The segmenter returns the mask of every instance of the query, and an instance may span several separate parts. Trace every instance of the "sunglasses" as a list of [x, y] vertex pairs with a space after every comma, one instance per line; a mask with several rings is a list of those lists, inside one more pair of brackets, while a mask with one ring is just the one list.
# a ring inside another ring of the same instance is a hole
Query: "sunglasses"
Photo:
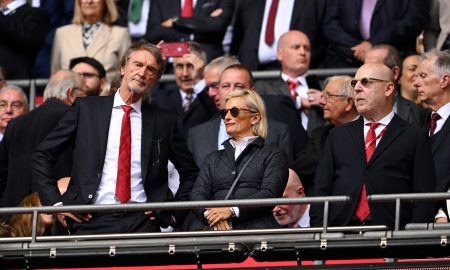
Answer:
[[240, 111], [247, 111], [251, 113], [257, 113], [257, 112], [246, 109], [239, 108], [235, 107], [230, 108], [232, 109], [224, 109], [220, 111], [220, 115], [222, 119], [226, 119], [225, 118], [229, 111], [231, 115], [231, 116], [235, 118], [238, 116]]
[[350, 83], [352, 87], [355, 87], [358, 82], [359, 81], [363, 87], [367, 87], [370, 84], [377, 82], [391, 82], [389, 81], [380, 79], [372, 78], [363, 78], [359, 80], [353, 79]]

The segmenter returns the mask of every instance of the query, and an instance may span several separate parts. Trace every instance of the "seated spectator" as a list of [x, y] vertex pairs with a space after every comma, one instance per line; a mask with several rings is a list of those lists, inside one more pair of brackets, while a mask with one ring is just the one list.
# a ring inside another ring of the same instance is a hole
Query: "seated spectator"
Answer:
[[19, 116], [28, 112], [28, 100], [25, 93], [20, 87], [10, 85], [4, 87], [0, 89], [0, 141], [1, 141], [5, 132], [6, 127], [9, 121]]
[[416, 71], [420, 61], [420, 56], [416, 54], [412, 54], [403, 59], [401, 70], [401, 74], [399, 80], [400, 93], [402, 97], [415, 103], [419, 104], [417, 88], [414, 86], [414, 82], [417, 76]]
[[[229, 139], [223, 143], [225, 149], [214, 152], [208, 155], [203, 164], [190, 196], [192, 201], [239, 199], [274, 198], [281, 197], [288, 178], [288, 170], [286, 154], [276, 146], [267, 146], [264, 139], [267, 134], [267, 121], [264, 103], [255, 91], [247, 90], [236, 90], [228, 95], [224, 108], [221, 112], [221, 116], [225, 124]], [[223, 207], [196, 210], [197, 217], [202, 220], [204, 224], [215, 230], [275, 228], [279, 226], [273, 216], [270, 207], [249, 208], [241, 207]]]
[[[287, 205], [278, 205], [273, 208], [273, 214], [278, 223], [281, 225], [289, 227], [297, 228], [302, 227], [300, 228], [310, 227], [309, 204], [291, 204]], [[301, 198], [306, 196], [302, 183], [299, 177], [293, 170], [289, 169], [289, 176], [287, 184], [283, 194], [283, 198]]]
[[118, 19], [118, 12], [114, 0], [106, 0], [92, 1], [76, 0], [75, 5], [73, 23], [59, 28], [56, 31], [53, 45], [51, 65], [51, 71], [53, 75], [58, 69], [69, 69], [70, 60], [77, 57], [86, 56], [92, 57], [98, 60], [104, 67], [106, 71], [108, 80], [111, 80], [115, 75], [119, 73], [119, 61], [124, 52], [131, 44], [131, 40], [126, 28], [112, 25]]
[[107, 84], [106, 76], [106, 72], [102, 64], [94, 58], [90, 57], [80, 57], [71, 59], [69, 66], [69, 69], [79, 74], [84, 84], [86, 91], [86, 96], [92, 96], [107, 95], [103, 93]]

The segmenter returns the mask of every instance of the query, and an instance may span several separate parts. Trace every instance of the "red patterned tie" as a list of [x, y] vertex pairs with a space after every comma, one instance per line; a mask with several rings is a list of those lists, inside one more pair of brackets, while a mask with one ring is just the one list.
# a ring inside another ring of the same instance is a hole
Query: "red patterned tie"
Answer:
[[289, 89], [292, 97], [297, 97], [298, 95], [296, 91], [296, 88], [299, 83], [297, 80], [292, 79], [288, 79]]
[[278, 7], [279, 0], [272, 0], [272, 2], [270, 8], [266, 26], [265, 41], [268, 46], [271, 46], [273, 43], [275, 38], [274, 37], [274, 31], [276, 15]]
[[181, 17], [188, 18], [189, 18], [193, 16], [193, 0], [184, 0], [184, 4], [182, 10]]
[[[365, 144], [366, 157], [366, 161], [367, 163], [370, 159], [376, 147], [376, 141], [377, 137], [375, 133], [375, 129], [379, 126], [379, 123], [369, 123], [370, 127], [366, 137]], [[359, 201], [357, 207], [355, 211], [355, 215], [362, 221], [366, 219], [370, 214], [370, 211], [367, 199], [365, 184], [363, 184], [363, 185]]]
[[435, 131], [437, 122], [441, 117], [438, 113], [433, 112], [431, 116], [430, 130], [429, 133], [430, 139], [433, 136]]
[[116, 196], [121, 203], [125, 203], [129, 201], [131, 197], [131, 174], [130, 170], [131, 166], [131, 137], [130, 118], [130, 114], [133, 109], [131, 106], [123, 105], [122, 108], [124, 110], [124, 114], [122, 120], [122, 125], [121, 130], [119, 152], [118, 165], [118, 169], [116, 185]]

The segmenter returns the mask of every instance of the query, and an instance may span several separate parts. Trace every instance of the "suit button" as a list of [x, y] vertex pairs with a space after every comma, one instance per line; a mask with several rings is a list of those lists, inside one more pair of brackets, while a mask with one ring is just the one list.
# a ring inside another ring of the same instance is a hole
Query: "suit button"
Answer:
[[93, 195], [91, 194], [89, 194], [88, 197], [90, 199], [92, 199]]
[[98, 178], [101, 179], [102, 174], [100, 173], [98, 173]]
[[234, 175], [235, 173], [235, 171], [232, 171], [231, 174]]

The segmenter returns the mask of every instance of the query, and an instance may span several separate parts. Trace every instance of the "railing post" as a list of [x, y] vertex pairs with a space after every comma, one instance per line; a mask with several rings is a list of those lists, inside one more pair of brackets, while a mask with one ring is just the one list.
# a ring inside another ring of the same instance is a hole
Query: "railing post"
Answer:
[[35, 243], [36, 241], [37, 232], [38, 216], [38, 211], [36, 210], [34, 210], [33, 213], [32, 231], [32, 243]]
[[401, 202], [400, 198], [396, 198], [395, 200], [396, 204], [396, 208], [395, 223], [395, 231], [398, 231], [400, 228], [400, 206]]
[[329, 202], [328, 200], [324, 202], [324, 206], [323, 223], [323, 233], [326, 233], [327, 231], [328, 222], [329, 208]]
[[32, 79], [30, 80], [29, 93], [29, 110], [33, 110], [35, 108], [36, 104], [35, 105], [36, 95], [36, 79]]

